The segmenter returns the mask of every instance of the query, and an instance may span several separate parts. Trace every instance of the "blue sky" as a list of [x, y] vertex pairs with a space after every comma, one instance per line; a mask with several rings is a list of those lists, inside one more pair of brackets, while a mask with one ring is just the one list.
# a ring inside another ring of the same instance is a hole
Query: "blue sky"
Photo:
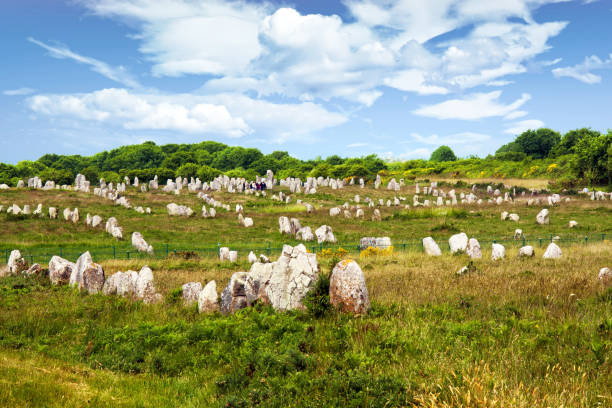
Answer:
[[605, 0], [327, 0], [277, 1], [177, 0], [4, 0], [0, 6], [0, 48], [4, 57], [0, 67], [0, 161], [10, 163], [37, 158], [46, 153], [89, 154], [126, 144], [152, 140], [158, 143], [188, 143], [208, 140], [259, 148], [263, 151], [286, 150], [301, 159], [332, 155], [357, 156], [374, 153], [386, 158], [405, 159], [427, 157], [440, 144], [450, 145], [459, 156], [486, 156], [527, 128], [549, 127], [563, 132], [585, 126], [604, 131], [609, 128], [612, 102], [612, 2]]

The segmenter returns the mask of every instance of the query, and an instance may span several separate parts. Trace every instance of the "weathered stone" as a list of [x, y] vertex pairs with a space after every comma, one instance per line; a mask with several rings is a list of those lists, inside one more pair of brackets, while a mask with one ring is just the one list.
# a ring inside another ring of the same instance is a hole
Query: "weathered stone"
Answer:
[[194, 211], [190, 208], [186, 206], [180, 205], [178, 205], [174, 203], [171, 203], [166, 206], [167, 208], [168, 214], [171, 216], [184, 216], [188, 217], [192, 215]]
[[534, 248], [532, 246], [528, 245], [520, 248], [518, 255], [518, 257], [533, 257], [535, 254]]
[[279, 230], [281, 234], [283, 234], [292, 235], [291, 224], [288, 217], [284, 216], [280, 216], [278, 221], [279, 223]]
[[98, 264], [94, 263], [88, 250], [79, 257], [69, 279], [69, 284], [77, 287], [82, 290], [86, 290], [90, 294], [94, 294], [102, 291], [104, 285], [105, 279], [103, 268]]
[[391, 239], [388, 237], [364, 237], [360, 239], [360, 249], [363, 250], [369, 247], [382, 249], [386, 249], [392, 246]]
[[219, 310], [218, 297], [216, 283], [214, 280], [207, 283], [204, 288], [200, 292], [198, 298], [198, 309], [199, 313], [210, 313]]
[[550, 224], [549, 211], [548, 209], [543, 209], [537, 214], [536, 219], [537, 223], [541, 225]]
[[50, 207], [48, 211], [50, 220], [51, 219], [56, 219], [57, 217], [57, 209], [54, 207]]
[[300, 229], [296, 234], [296, 239], [304, 241], [313, 241], [314, 239], [314, 234], [313, 234], [311, 229], [309, 226], [305, 226]]
[[467, 234], [463, 233], [452, 235], [449, 239], [449, 244], [450, 250], [452, 254], [463, 252], [463, 253], [467, 250], [468, 242], [468, 238]]
[[246, 294], [246, 279], [249, 273], [245, 272], [237, 272], [232, 275], [228, 284], [221, 294], [221, 311], [225, 314], [233, 313], [240, 309], [244, 308], [248, 306]]
[[40, 275], [43, 271], [41, 265], [37, 263], [35, 263], [24, 273], [28, 276], [35, 275]]
[[510, 214], [506, 211], [503, 211], [501, 214], [501, 220], [504, 221], [508, 218], [508, 214]]
[[182, 285], [182, 295], [183, 301], [186, 306], [190, 306], [198, 302], [200, 292], [202, 291], [202, 284], [199, 282], [190, 282]]
[[474, 259], [478, 259], [482, 258], [482, 254], [480, 245], [477, 239], [473, 238], [469, 239], [468, 244], [466, 249], [466, 253], [470, 258]]
[[335, 243], [336, 239], [333, 233], [333, 231], [331, 227], [326, 225], [323, 225], [316, 230], [315, 229], [315, 234], [317, 238], [318, 243], [325, 243], [323, 242]]
[[435, 241], [432, 237], [425, 237], [422, 242], [424, 250], [427, 255], [434, 256], [441, 256], [441, 250]]
[[569, 223], [569, 228], [573, 228], [579, 225], [578, 224], [575, 220], [570, 220]]
[[236, 251], [230, 251], [229, 254], [229, 261], [233, 263], [236, 263], [238, 259], [238, 252]]
[[509, 220], [515, 222], [519, 222], [520, 218], [518, 214], [512, 213], [508, 215], [508, 218]]
[[69, 283], [71, 275], [76, 268], [75, 264], [69, 261], [58, 256], [53, 256], [49, 263], [49, 277], [52, 284], [60, 285]]
[[8, 262], [8, 270], [9, 274], [14, 275], [19, 274], [28, 270], [28, 264], [23, 258], [19, 250], [13, 250], [10, 254]]
[[561, 258], [562, 254], [562, 252], [559, 246], [553, 242], [551, 242], [548, 246], [543, 256], [544, 259], [557, 259]]
[[103, 220], [102, 219], [99, 215], [95, 215], [92, 217], [91, 226], [92, 228], [96, 228], [100, 225], [101, 225]]
[[612, 283], [612, 269], [611, 269], [607, 267], [603, 267], [605, 268], [601, 268], [598, 275], [598, 279], [605, 284]]
[[514, 239], [516, 240], [524, 238], [523, 237], [523, 233], [522, 229], [515, 229], [514, 235]]
[[492, 253], [491, 258], [493, 261], [500, 260], [505, 258], [505, 248], [502, 244], [493, 243], [492, 246]]
[[370, 303], [369, 296], [363, 273], [359, 266], [355, 261], [349, 260], [345, 260], [338, 263], [333, 270], [330, 279], [330, 288], [329, 293], [330, 299], [330, 303], [342, 311], [357, 314], [366, 314], [370, 309]]
[[257, 262], [257, 257], [253, 251], [250, 251], [249, 256], [248, 254], [248, 259], [249, 263], [253, 264], [253, 263]]
[[381, 214], [379, 209], [374, 209], [372, 219], [372, 221], [381, 221], [382, 219]]
[[136, 248], [139, 252], [144, 252], [149, 254], [153, 254], [153, 247], [146, 242], [142, 236], [140, 232], [133, 232], [132, 237], [132, 246]]
[[229, 248], [225, 247], [221, 247], [219, 253], [220, 261], [229, 261], [229, 255], [230, 251]]

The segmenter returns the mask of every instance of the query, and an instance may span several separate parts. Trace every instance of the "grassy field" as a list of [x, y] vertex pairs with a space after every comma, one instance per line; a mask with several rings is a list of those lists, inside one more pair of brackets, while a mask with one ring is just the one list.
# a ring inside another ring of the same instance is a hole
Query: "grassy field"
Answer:
[[[98, 247], [129, 248], [129, 243], [116, 243], [108, 234], [64, 221], [0, 215], [2, 248], [30, 251], [91, 249], [107, 274], [150, 265], [165, 303], [151, 306], [121, 298], [85, 295], [66, 287], [52, 287], [45, 278], [8, 277], [0, 280], [0, 407], [34, 406], [193, 407], [289, 407], [612, 407], [612, 289], [597, 280], [598, 269], [612, 265], [612, 202], [594, 202], [572, 195], [571, 202], [551, 209], [551, 225], [541, 227], [534, 222], [539, 209], [522, 204], [495, 206], [458, 206], [453, 209], [415, 209], [382, 208], [383, 222], [369, 221], [371, 212], [366, 209], [366, 220], [328, 218], [329, 207], [349, 201], [354, 196], [391, 199], [396, 193], [351, 187], [338, 191], [323, 189], [318, 195], [300, 198], [318, 208], [313, 214], [266, 199], [217, 192], [214, 198], [233, 205], [241, 202], [256, 224], [252, 230], [238, 227], [236, 213], [220, 211], [218, 219], [168, 217], [165, 210], [166, 203], [188, 204], [199, 214], [202, 202], [193, 195], [128, 192], [132, 204], [152, 207], [153, 215], [142, 215], [85, 193], [14, 190], [0, 193], [0, 205], [23, 204], [79, 208], [83, 220], [87, 212], [106, 218], [114, 214], [127, 233], [137, 230], [156, 248], [156, 258], [114, 259]], [[234, 271], [249, 270], [243, 249], [238, 264], [217, 261], [213, 256], [185, 260], [180, 254], [166, 258], [163, 247], [193, 249], [221, 244], [241, 248], [262, 248], [295, 242], [278, 234], [278, 216], [296, 216], [308, 226], [331, 225], [341, 243], [357, 243], [361, 236], [391, 236], [396, 249], [391, 256], [365, 257], [334, 250], [318, 255], [322, 273], [328, 274], [341, 255], [356, 258], [364, 272], [373, 305], [370, 315], [355, 318], [328, 310], [322, 315], [311, 311], [277, 313], [263, 306], [229, 315], [199, 315], [195, 307], [183, 307], [178, 289], [185, 282], [215, 280], [220, 291]], [[450, 235], [461, 230], [481, 240], [484, 259], [474, 261], [475, 271], [459, 277], [454, 273], [468, 262], [466, 255], [426, 257], [417, 246], [403, 250], [402, 245], [432, 234], [443, 247]], [[522, 228], [528, 238], [543, 238], [545, 247], [551, 234], [561, 236], [562, 259], [544, 260], [538, 244], [534, 259], [515, 258], [522, 241], [507, 243], [507, 260], [491, 262], [489, 239], [511, 239], [515, 228]], [[503, 210], [520, 214], [520, 222], [501, 221], [499, 214]], [[413, 189], [399, 193], [411, 204]], [[567, 229], [570, 219], [578, 221], [578, 229]], [[584, 243], [584, 236], [597, 237], [607, 236]]]

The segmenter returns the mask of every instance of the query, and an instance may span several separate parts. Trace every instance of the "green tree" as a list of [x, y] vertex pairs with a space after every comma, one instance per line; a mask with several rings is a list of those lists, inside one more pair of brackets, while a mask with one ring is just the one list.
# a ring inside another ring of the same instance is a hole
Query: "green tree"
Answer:
[[584, 137], [578, 141], [574, 147], [575, 156], [570, 164], [576, 176], [584, 179], [592, 184], [601, 184], [610, 182], [609, 175], [609, 158], [610, 146], [612, 143], [612, 130], [606, 134], [601, 134], [596, 137], [590, 136]]
[[197, 164], [193, 163], [188, 163], [181, 165], [176, 171], [176, 177], [180, 177], [188, 179], [192, 177], [196, 178], [199, 170], [199, 166]]
[[442, 145], [433, 152], [430, 158], [430, 161], [441, 162], [456, 161], [457, 158], [451, 148], [445, 145]]
[[215, 177], [219, 176], [222, 172], [217, 169], [206, 165], [202, 166], [201, 165], [197, 173], [198, 178], [203, 182], [208, 182], [212, 181]]
[[520, 151], [536, 159], [539, 159], [547, 157], [553, 148], [560, 142], [561, 138], [559, 133], [547, 128], [541, 128], [537, 130], [528, 130], [524, 132], [515, 139], [515, 143], [520, 147]]
[[563, 155], [574, 153], [574, 146], [582, 139], [586, 137], [598, 137], [601, 133], [593, 130], [589, 128], [582, 128], [568, 131], [561, 139], [559, 143], [553, 148], [551, 152], [551, 156], [556, 157]]

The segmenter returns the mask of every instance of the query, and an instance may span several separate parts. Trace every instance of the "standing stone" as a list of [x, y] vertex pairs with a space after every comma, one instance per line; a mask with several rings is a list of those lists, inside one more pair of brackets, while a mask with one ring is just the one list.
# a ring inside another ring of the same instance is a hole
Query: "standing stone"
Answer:
[[518, 214], [512, 213], [508, 215], [509, 220], [510, 220], [514, 222], [519, 222], [520, 218]]
[[248, 256], [248, 259], [249, 263], [253, 264], [253, 263], [257, 262], [257, 256], [253, 253], [255, 252], [251, 251], [250, 252]]
[[515, 229], [514, 235], [514, 239], [516, 240], [524, 238], [523, 237], [523, 233], [522, 229]]
[[372, 219], [372, 221], [381, 221], [382, 219], [381, 214], [379, 209], [374, 209]]
[[219, 253], [220, 261], [229, 261], [230, 257], [229, 256], [230, 251], [229, 248], [225, 247], [221, 247]]
[[449, 242], [449, 246], [452, 254], [460, 252], [464, 252], [467, 250], [468, 242], [468, 236], [464, 233], [460, 233], [454, 235], [450, 237]]
[[562, 252], [559, 246], [553, 242], [551, 242], [548, 246], [543, 256], [544, 259], [557, 259], [561, 258], [562, 254]]
[[506, 258], [505, 257], [505, 248], [504, 246], [500, 244], [496, 243], [492, 244], [492, 260], [494, 261], [498, 260]]
[[90, 294], [94, 294], [102, 291], [105, 279], [104, 272], [101, 266], [94, 263], [89, 252], [87, 251], [81, 255], [77, 261], [74, 269], [73, 269], [69, 279], [69, 284], [77, 287], [82, 290], [86, 290]]
[[245, 272], [237, 272], [232, 275], [228, 284], [222, 293], [221, 298], [221, 311], [225, 314], [233, 313], [240, 309], [247, 307], [248, 305], [246, 293], [246, 279], [248, 274]]
[[569, 223], [569, 228], [573, 228], [577, 226], [579, 224], [574, 220], [570, 220]]
[[467, 247], [466, 252], [469, 257], [473, 259], [480, 259], [482, 258], [482, 254], [480, 245], [477, 239], [473, 238], [469, 239]]
[[363, 273], [359, 266], [355, 261], [349, 260], [345, 260], [338, 263], [333, 270], [330, 279], [330, 290], [329, 288], [330, 303], [342, 311], [355, 314], [366, 314], [370, 309], [370, 300]]
[[14, 275], [19, 274], [23, 272], [28, 270], [28, 264], [23, 258], [19, 250], [13, 250], [10, 254], [8, 262], [8, 270], [10, 274]]
[[441, 250], [435, 241], [432, 237], [427, 237], [422, 240], [424, 250], [427, 255], [432, 256], [441, 256]]
[[197, 302], [198, 302], [199, 295], [202, 290], [202, 286], [200, 282], [190, 282], [182, 285], [182, 295], [183, 301], [186, 306], [190, 306]]
[[207, 313], [214, 312], [219, 310], [218, 297], [216, 285], [215, 280], [208, 282], [208, 283], [199, 294], [198, 299], [198, 309], [199, 313]]
[[236, 251], [230, 251], [229, 254], [229, 261], [233, 263], [236, 263], [238, 259], [238, 252]]
[[315, 234], [317, 238], [318, 243], [320, 244], [326, 242], [335, 243], [336, 239], [333, 233], [333, 231], [331, 227], [326, 225], [324, 225], [315, 230]]
[[598, 279], [602, 282], [606, 284], [612, 282], [612, 270], [607, 267], [603, 267], [605, 268], [601, 268], [598, 275]]
[[153, 247], [147, 243], [139, 232], [133, 232], [132, 237], [132, 246], [136, 248], [139, 252], [144, 252], [152, 255], [153, 253]]
[[49, 277], [52, 284], [59, 285], [68, 284], [71, 276], [73, 272], [76, 268], [75, 264], [64, 259], [58, 256], [53, 256], [49, 263]]
[[548, 209], [543, 209], [537, 214], [536, 219], [537, 223], [541, 225], [550, 224], [549, 211]]
[[518, 257], [533, 257], [535, 254], [534, 249], [532, 246], [528, 245], [520, 248], [518, 255]]
[[48, 211], [49, 213], [49, 218], [52, 219], [56, 219], [57, 217], [57, 209], [54, 207], [50, 207]]
[[24, 273], [28, 276], [36, 275], [40, 275], [43, 272], [42, 269], [41, 265], [37, 263], [34, 264]]

